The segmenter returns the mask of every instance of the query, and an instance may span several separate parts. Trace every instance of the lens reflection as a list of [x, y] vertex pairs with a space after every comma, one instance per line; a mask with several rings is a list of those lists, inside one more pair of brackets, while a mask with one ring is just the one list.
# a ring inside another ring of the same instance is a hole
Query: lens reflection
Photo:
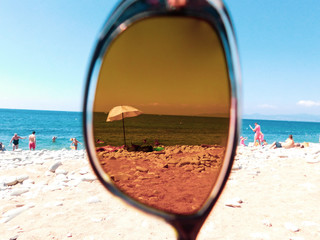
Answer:
[[[104, 56], [98, 79], [94, 103], [93, 126], [97, 155], [103, 168], [119, 189], [133, 198], [145, 204], [167, 212], [178, 214], [192, 214], [198, 211], [204, 204], [211, 192], [222, 165], [228, 136], [230, 107], [230, 88], [225, 57], [221, 43], [214, 29], [205, 22], [197, 19], [181, 17], [157, 17], [140, 21], [130, 26], [111, 43]], [[133, 113], [135, 108], [140, 114]]]

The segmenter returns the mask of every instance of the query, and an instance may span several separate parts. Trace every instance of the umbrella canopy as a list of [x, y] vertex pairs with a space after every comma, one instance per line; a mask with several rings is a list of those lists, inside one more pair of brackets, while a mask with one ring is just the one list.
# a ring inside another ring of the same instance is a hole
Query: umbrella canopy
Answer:
[[118, 120], [122, 120], [123, 126], [124, 144], [125, 147], [126, 145], [125, 129], [124, 122], [124, 118], [133, 117], [137, 116], [143, 113], [142, 112], [142, 111], [130, 106], [117, 106], [113, 108], [112, 108], [109, 113], [106, 122], [109, 122]]
[[117, 107], [112, 108], [109, 113], [106, 121], [109, 122], [124, 119], [122, 118], [134, 117], [139, 115], [143, 112], [133, 107], [129, 106], [115, 106]]

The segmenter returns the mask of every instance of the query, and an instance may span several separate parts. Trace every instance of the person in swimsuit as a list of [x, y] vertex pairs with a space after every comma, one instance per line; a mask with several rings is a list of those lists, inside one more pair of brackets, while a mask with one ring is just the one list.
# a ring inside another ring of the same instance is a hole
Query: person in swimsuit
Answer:
[[29, 147], [30, 151], [31, 149], [35, 150], [36, 144], [36, 139], [35, 132], [34, 130], [30, 136], [29, 134]]
[[5, 151], [6, 150], [5, 147], [1, 141], [0, 143], [0, 151]]
[[10, 144], [13, 143], [12, 148], [13, 146], [13, 151], [16, 149], [18, 149], [19, 143], [19, 139], [25, 139], [25, 137], [21, 137], [17, 135], [17, 134], [16, 132], [10, 141]]
[[82, 145], [83, 144], [79, 142], [76, 138], [72, 138], [72, 141], [71, 146], [74, 145], [74, 149], [77, 150], [78, 143]]
[[264, 140], [264, 135], [260, 130], [260, 136], [259, 137], [261, 145], [262, 145], [262, 144]]
[[246, 140], [248, 139], [242, 136], [240, 136], [240, 145], [242, 146], [246, 146], [245, 141]]
[[262, 144], [261, 142], [262, 146], [268, 145], [267, 144], [267, 143], [265, 139], [263, 139]]
[[288, 139], [284, 142], [275, 142], [271, 144], [270, 148], [272, 149], [279, 148], [283, 148], [287, 149], [295, 147], [295, 142], [294, 144], [293, 136], [291, 135], [289, 135]]
[[256, 122], [255, 124], [255, 128], [251, 130], [253, 130], [254, 133], [255, 131], [254, 140], [254, 146], [256, 142], [258, 139], [259, 145], [261, 145], [261, 141], [260, 138], [261, 140], [260, 134], [261, 136], [261, 129], [260, 124], [259, 126]]

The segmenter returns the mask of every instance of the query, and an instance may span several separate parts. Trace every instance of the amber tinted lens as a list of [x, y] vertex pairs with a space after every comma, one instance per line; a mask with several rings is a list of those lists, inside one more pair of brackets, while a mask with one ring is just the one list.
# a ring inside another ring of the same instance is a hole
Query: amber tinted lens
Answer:
[[[156, 17], [140, 21], [130, 26], [118, 36], [114, 40], [109, 46], [103, 58], [95, 95], [93, 120], [94, 140], [97, 148], [97, 156], [103, 168], [119, 189], [135, 199], [145, 204], [167, 212], [179, 214], [191, 214], [197, 212], [203, 205], [212, 191], [223, 161], [228, 138], [230, 106], [230, 86], [225, 55], [220, 39], [214, 29], [207, 23], [198, 19], [182, 17]], [[110, 110], [117, 106], [132, 106], [140, 111], [119, 109], [117, 114]], [[127, 150], [122, 147], [127, 144]], [[108, 112], [110, 121], [107, 122]]]

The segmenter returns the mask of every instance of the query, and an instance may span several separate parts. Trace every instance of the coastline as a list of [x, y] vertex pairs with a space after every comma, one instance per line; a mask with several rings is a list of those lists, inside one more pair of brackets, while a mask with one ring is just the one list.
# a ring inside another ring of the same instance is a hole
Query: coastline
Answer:
[[[161, 220], [142, 213], [128, 206], [105, 190], [93, 174], [88, 162], [85, 150], [37, 150], [33, 152], [26, 150], [16, 152], [8, 151], [0, 154], [0, 235], [3, 239], [51, 239], [175, 239], [175, 234], [171, 227]], [[320, 238], [320, 218], [317, 210], [320, 197], [319, 185], [320, 181], [320, 144], [312, 143], [307, 148], [281, 149], [272, 149], [257, 147], [238, 147], [232, 172], [225, 188], [216, 205], [201, 230], [198, 239], [281, 239], [303, 240]], [[4, 178], [9, 179], [18, 178], [21, 182], [8, 187], [3, 184]], [[49, 171], [55, 167], [57, 167], [55, 172]]]

